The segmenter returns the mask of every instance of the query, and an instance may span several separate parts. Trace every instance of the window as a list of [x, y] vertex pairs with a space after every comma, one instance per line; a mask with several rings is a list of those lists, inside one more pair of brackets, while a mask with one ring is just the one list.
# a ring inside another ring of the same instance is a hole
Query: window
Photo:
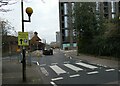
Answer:
[[103, 2], [104, 6], [108, 6], [108, 2]]
[[69, 31], [67, 30], [65, 30], [65, 37], [69, 37], [68, 36]]
[[66, 15], [64, 18], [65, 22], [64, 20], [65, 28], [68, 28], [68, 17]]
[[108, 7], [104, 7], [104, 13], [108, 13]]
[[115, 12], [116, 8], [115, 10], [116, 3], [115, 2], [111, 2], [112, 12]]
[[61, 3], [61, 5], [62, 7], [64, 3]]
[[67, 3], [64, 3], [64, 15], [67, 15]]
[[62, 21], [64, 21], [64, 16], [62, 16]]
[[64, 13], [63, 9], [61, 9], [61, 13], [63, 16]]
[[72, 14], [74, 14], [74, 3], [72, 3]]
[[62, 23], [62, 28], [64, 28], [64, 23]]
[[115, 18], [115, 14], [112, 14], [112, 18], [114, 19]]

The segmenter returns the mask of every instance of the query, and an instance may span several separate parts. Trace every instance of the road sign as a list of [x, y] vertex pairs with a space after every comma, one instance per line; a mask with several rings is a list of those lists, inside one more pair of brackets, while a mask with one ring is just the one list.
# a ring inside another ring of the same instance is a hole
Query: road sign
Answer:
[[29, 45], [28, 32], [18, 32], [18, 45], [21, 46], [28, 46]]

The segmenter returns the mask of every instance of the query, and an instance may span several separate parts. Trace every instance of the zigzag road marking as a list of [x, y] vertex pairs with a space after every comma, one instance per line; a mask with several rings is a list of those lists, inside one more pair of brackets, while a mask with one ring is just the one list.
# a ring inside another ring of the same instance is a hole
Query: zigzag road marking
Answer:
[[53, 86], [57, 86], [54, 82], [50, 82]]
[[81, 76], [78, 74], [74, 74], [76, 75], [71, 75], [68, 77], [72, 77], [70, 78]]
[[110, 71], [114, 71], [116, 69], [106, 69], [105, 71], [109, 72]]
[[88, 74], [93, 74], [100, 73], [98, 71], [95, 71], [91, 72], [86, 73]]
[[63, 77], [60, 77], [51, 79], [53, 81], [59, 80], [63, 79]]

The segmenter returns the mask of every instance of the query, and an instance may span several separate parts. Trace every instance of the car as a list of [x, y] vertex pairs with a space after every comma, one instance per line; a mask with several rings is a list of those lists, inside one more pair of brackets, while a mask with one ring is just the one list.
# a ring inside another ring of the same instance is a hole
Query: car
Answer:
[[43, 50], [43, 55], [53, 55], [53, 49], [50, 48], [50, 49]]

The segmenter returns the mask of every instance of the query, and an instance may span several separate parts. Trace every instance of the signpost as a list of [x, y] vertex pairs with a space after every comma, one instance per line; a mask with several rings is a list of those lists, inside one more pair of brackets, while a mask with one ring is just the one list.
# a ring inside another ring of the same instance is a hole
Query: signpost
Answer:
[[[29, 44], [28, 41], [28, 34], [27, 36], [25, 32], [24, 34], [24, 22], [31, 22], [30, 18], [32, 13], [33, 13], [33, 11], [31, 7], [27, 7], [26, 10], [27, 15], [28, 13], [28, 20], [24, 20], [24, 16], [23, 5], [23, 0], [21, 0], [21, 7], [22, 21], [22, 33], [18, 34], [20, 35], [18, 38], [18, 45], [22, 46], [22, 53], [23, 57], [22, 61], [23, 71], [23, 82], [26, 82], [26, 64], [25, 51], [25, 46]], [[23, 36], [22, 37], [22, 35], [23, 35]]]
[[28, 32], [18, 32], [18, 45], [21, 46], [28, 46], [29, 45]]

